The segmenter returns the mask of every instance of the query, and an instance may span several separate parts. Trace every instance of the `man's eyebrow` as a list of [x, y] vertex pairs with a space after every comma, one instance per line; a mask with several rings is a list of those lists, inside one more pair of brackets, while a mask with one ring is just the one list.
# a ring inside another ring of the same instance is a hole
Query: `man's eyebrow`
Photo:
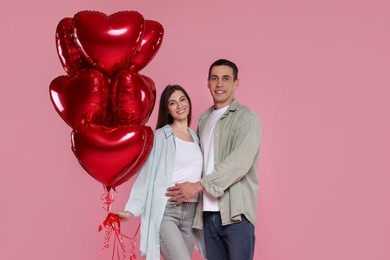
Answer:
[[[227, 77], [231, 78], [231, 76], [229, 75], [222, 75], [222, 77]], [[216, 75], [210, 75], [210, 79], [212, 77], [219, 77]]]

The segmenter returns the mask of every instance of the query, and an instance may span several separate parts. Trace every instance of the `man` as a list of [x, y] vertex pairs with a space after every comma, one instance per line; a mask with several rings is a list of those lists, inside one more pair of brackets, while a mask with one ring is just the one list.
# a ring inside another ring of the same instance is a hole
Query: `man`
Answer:
[[166, 196], [170, 197], [170, 201], [182, 202], [198, 193], [203, 192], [199, 199], [196, 216], [193, 224], [193, 228], [204, 229], [207, 258], [211, 260], [220, 260], [224, 259], [243, 260], [253, 259], [255, 242], [254, 229], [256, 218], [256, 210], [258, 190], [257, 164], [258, 164], [261, 135], [261, 125], [255, 113], [247, 107], [239, 103], [234, 97], [234, 93], [239, 84], [237, 65], [230, 61], [222, 59], [216, 61], [210, 66], [208, 80], [208, 87], [213, 98], [214, 105], [202, 114], [199, 119], [198, 131], [204, 158], [204, 176], [199, 182], [193, 183], [188, 182], [182, 183], [168, 189]]

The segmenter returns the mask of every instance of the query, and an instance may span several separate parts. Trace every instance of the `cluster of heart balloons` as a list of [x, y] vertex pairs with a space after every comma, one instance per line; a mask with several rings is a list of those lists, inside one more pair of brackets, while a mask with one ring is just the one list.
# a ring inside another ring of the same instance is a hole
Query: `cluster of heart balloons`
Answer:
[[81, 166], [94, 178], [110, 190], [130, 179], [144, 163], [153, 145], [153, 130], [146, 124], [155, 105], [156, 95], [155, 85], [152, 79], [139, 73], [153, 58], [157, 52], [162, 42], [164, 30], [160, 23], [150, 20], [145, 20], [139, 12], [133, 11], [123, 11], [108, 15], [95, 11], [82, 11], [75, 14], [73, 18], [65, 18], [60, 21], [56, 30], [56, 43], [58, 55], [63, 67], [68, 75], [55, 78], [50, 85], [50, 98], [56, 110], [64, 121], [73, 129], [71, 136], [72, 149]]

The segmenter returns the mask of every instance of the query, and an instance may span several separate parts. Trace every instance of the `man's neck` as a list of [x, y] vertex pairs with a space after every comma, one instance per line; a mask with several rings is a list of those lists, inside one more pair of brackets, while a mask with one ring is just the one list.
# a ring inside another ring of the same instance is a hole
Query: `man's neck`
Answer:
[[213, 105], [214, 110], [217, 110], [225, 108], [231, 105], [233, 101], [233, 99], [230, 103], [226, 104], [218, 104], [214, 103], [214, 107]]

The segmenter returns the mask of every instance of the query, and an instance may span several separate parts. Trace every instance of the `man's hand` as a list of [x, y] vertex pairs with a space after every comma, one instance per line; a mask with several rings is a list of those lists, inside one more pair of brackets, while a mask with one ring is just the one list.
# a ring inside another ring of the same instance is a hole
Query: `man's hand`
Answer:
[[128, 211], [119, 211], [115, 212], [111, 212], [116, 215], [117, 215], [120, 221], [122, 222], [130, 220], [133, 216], [133, 214]]
[[200, 182], [193, 183], [189, 182], [186, 182], [178, 184], [172, 187], [169, 187], [167, 190], [166, 196], [169, 197], [169, 201], [173, 201], [177, 203], [178, 204], [180, 204], [186, 200], [193, 197], [199, 192], [203, 191], [204, 189]]

